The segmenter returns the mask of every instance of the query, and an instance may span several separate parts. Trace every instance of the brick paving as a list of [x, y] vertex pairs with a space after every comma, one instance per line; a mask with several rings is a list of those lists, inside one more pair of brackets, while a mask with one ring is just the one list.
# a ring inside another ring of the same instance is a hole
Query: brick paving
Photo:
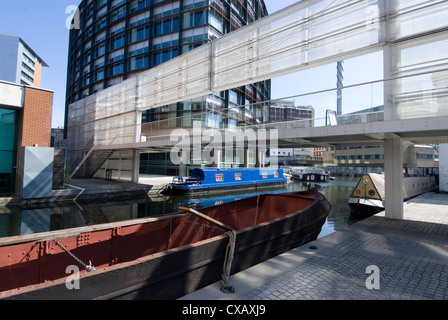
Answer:
[[[448, 300], [448, 194], [429, 193], [404, 203], [405, 215], [403, 220], [386, 219], [382, 213], [366, 219], [318, 240], [314, 241], [240, 273], [231, 278], [236, 291], [234, 295], [220, 293], [218, 283], [202, 289], [183, 298], [187, 300], [217, 300], [221, 299], [242, 300], [411, 300]], [[379, 275], [376, 281], [380, 289], [367, 289], [366, 282], [373, 273], [366, 273], [368, 266], [378, 266]], [[312, 246], [318, 247], [313, 251]]]

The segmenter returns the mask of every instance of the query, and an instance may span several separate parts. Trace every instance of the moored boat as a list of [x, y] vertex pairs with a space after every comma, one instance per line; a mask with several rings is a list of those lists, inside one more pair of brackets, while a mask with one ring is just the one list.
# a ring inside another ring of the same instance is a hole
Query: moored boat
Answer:
[[223, 169], [209, 168], [207, 169], [193, 169], [190, 173], [190, 177], [175, 177], [172, 182], [169, 188], [164, 191], [165, 194], [185, 194], [231, 190], [253, 188], [255, 189], [260, 188], [276, 186], [285, 186], [287, 179], [284, 177], [283, 170], [279, 169], [265, 168], [257, 169], [253, 168], [231, 169]]
[[293, 171], [292, 178], [294, 180], [302, 181], [303, 182], [325, 183], [330, 181], [331, 179], [330, 174], [327, 172], [322, 168], [308, 168], [306, 169], [297, 171]]
[[[324, 196], [314, 189], [310, 191], [278, 194], [264, 194], [200, 210], [207, 218], [183, 212], [166, 216], [39, 234], [0, 239], [0, 298], [19, 299], [176, 299], [219, 280], [223, 275], [223, 266], [229, 273], [236, 273], [300, 245], [316, 239], [330, 211], [331, 206]], [[77, 278], [68, 271], [71, 265], [83, 270], [78, 274], [79, 287], [71, 290], [66, 285]]]
[[[360, 179], [351, 196], [348, 201], [352, 216], [358, 218], [370, 216], [385, 210], [384, 204], [386, 199], [385, 186], [385, 178], [383, 174], [369, 173], [371, 174], [364, 174]], [[434, 176], [414, 177], [407, 176], [403, 178], [403, 201], [406, 201], [423, 193], [436, 190], [438, 187]]]

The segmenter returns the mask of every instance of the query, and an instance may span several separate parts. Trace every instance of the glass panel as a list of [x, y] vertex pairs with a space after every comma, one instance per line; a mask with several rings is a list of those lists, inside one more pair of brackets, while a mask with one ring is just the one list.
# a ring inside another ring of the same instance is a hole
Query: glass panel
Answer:
[[0, 109], [0, 193], [14, 193], [15, 185], [15, 174], [16, 144], [16, 111]]
[[448, 85], [448, 58], [445, 53], [448, 52], [448, 35], [442, 34], [423, 38], [419, 41], [406, 42], [402, 44], [398, 44], [391, 47], [391, 52], [393, 56], [391, 70], [392, 77], [397, 79], [390, 84], [395, 97], [391, 108], [392, 119], [401, 119], [423, 117], [431, 117], [444, 116], [448, 115], [448, 109], [443, 107], [447, 102], [448, 96], [446, 92]]
[[394, 17], [391, 22], [391, 35], [392, 39], [396, 39], [424, 33], [434, 30], [446, 27], [448, 26], [448, 19], [446, 19], [448, 12], [448, 7], [445, 0], [428, 1], [416, 0], [393, 0], [391, 3], [391, 8], [396, 11], [390, 15]]

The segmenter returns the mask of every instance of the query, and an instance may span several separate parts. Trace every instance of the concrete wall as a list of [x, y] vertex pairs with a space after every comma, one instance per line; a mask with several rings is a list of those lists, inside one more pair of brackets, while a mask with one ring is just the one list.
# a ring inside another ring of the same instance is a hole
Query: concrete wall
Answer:
[[439, 164], [440, 180], [439, 185], [440, 191], [447, 192], [448, 192], [448, 144], [441, 144], [439, 148], [440, 161]]
[[24, 87], [22, 86], [11, 83], [5, 82], [1, 82], [0, 80], [0, 106], [9, 107], [21, 108], [23, 105]]
[[135, 154], [133, 151], [115, 151], [115, 152], [108, 157], [108, 158], [97, 171], [94, 176], [94, 178], [105, 179], [106, 177], [106, 170], [110, 170], [111, 175], [111, 179], [123, 181], [132, 182], [135, 170], [139, 169], [135, 167], [136, 163]]

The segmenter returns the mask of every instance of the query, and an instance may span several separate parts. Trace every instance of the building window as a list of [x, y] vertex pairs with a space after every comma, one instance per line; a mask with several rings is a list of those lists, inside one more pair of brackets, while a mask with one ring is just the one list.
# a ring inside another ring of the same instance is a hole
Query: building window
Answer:
[[35, 62], [24, 53], [23, 52], [23, 56], [26, 61], [34, 67], [35, 67]]
[[27, 65], [23, 62], [22, 63], [22, 67], [28, 72], [33, 75], [34, 75], [34, 70]]
[[110, 50], [114, 50], [123, 47], [125, 44], [125, 38], [122, 34], [122, 36], [117, 37], [114, 39], [112, 41], [110, 45]]
[[123, 7], [115, 11], [111, 14], [111, 22], [113, 22], [118, 20], [122, 18], [126, 15], [126, 7]]
[[170, 60], [178, 56], [179, 54], [179, 50], [177, 49], [173, 49], [169, 50], [166, 50], [155, 53], [154, 58], [154, 64], [157, 65], [161, 64]]
[[146, 0], [136, 0], [132, 2], [131, 1], [130, 8], [130, 12], [132, 13], [140, 10], [149, 6], [150, 5], [150, 1]]
[[16, 159], [17, 129], [16, 122], [17, 112], [13, 110], [0, 109], [0, 194], [12, 194], [15, 190], [15, 171]]
[[111, 75], [116, 75], [120, 74], [124, 72], [124, 65], [122, 61], [121, 63], [117, 63], [112, 66]]
[[132, 43], [144, 40], [149, 38], [149, 26], [144, 26], [146, 27], [142, 27], [131, 30], [129, 36], [129, 42]]
[[381, 155], [380, 154], [377, 154], [373, 155], [365, 155], [364, 158], [366, 160], [379, 160], [381, 159]]
[[227, 33], [226, 32], [226, 24], [223, 17], [222, 18], [219, 14], [212, 10], [211, 12], [210, 10], [210, 25], [223, 34]]
[[155, 36], [157, 36], [173, 32], [179, 31], [180, 28], [179, 17], [173, 17], [171, 18], [170, 18], [158, 21], [155, 24], [155, 28], [154, 33], [155, 31]]
[[430, 154], [417, 154], [417, 159], [426, 160], [432, 160], [434, 159], [434, 155]]
[[189, 12], [183, 14], [183, 28], [185, 29], [204, 25], [208, 24], [208, 9], [203, 9], [195, 11]]
[[95, 31], [98, 31], [105, 27], [106, 27], [107, 22], [106, 18], [101, 19], [99, 22], [96, 23], [95, 27]]
[[34, 82], [34, 79], [30, 76], [24, 72], [22, 70], [21, 73], [22, 77], [29, 81]]
[[[103, 68], [93, 73], [93, 78], [92, 80], [93, 82], [103, 80], [104, 78], [104, 68]], [[88, 78], [85, 79], [88, 80]], [[88, 84], [87, 82], [86, 84]]]
[[129, 70], [130, 71], [132, 71], [149, 67], [149, 59], [148, 55], [146, 55], [144, 56], [134, 57], [130, 59]]
[[97, 3], [97, 7], [98, 9], [105, 5], [106, 3], [107, 5], [107, 0], [98, 0]]
[[[94, 49], [94, 57], [95, 59], [99, 57], [104, 55], [105, 53], [105, 43], [103, 43], [99, 45]], [[86, 57], [86, 60], [87, 58], [89, 63], [90, 61], [90, 52]]]

